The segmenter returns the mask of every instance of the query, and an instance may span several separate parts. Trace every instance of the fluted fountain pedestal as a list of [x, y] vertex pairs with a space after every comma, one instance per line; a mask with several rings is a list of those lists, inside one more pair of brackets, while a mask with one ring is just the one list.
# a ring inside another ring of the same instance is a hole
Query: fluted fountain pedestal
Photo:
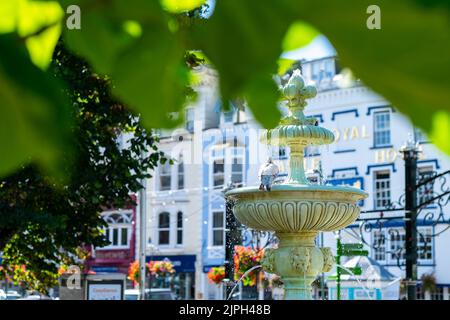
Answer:
[[264, 269], [269, 272], [283, 275], [283, 281], [285, 285], [285, 299], [290, 300], [297, 300], [295, 299], [307, 300], [311, 300], [311, 285], [319, 273], [330, 271], [332, 267], [334, 259], [329, 248], [319, 248], [315, 247], [314, 240], [318, 232], [300, 232], [298, 233], [277, 233], [280, 240], [280, 245], [278, 249], [268, 249], [265, 254], [265, 257], [262, 264]]
[[226, 196], [236, 201], [233, 211], [237, 219], [243, 224], [253, 229], [265, 231], [274, 231], [279, 239], [279, 247], [275, 249], [266, 249], [262, 263], [263, 269], [268, 272], [278, 274], [285, 283], [285, 300], [311, 300], [312, 283], [320, 273], [330, 271], [334, 263], [334, 258], [329, 248], [319, 248], [314, 244], [319, 231], [334, 231], [344, 228], [356, 220], [360, 211], [357, 202], [367, 197], [365, 192], [356, 188], [345, 186], [311, 185], [306, 178], [303, 165], [304, 157], [304, 148], [309, 145], [330, 144], [334, 139], [333, 132], [315, 125], [316, 120], [304, 117], [303, 110], [306, 105], [306, 98], [314, 97], [316, 92], [314, 87], [305, 85], [299, 71], [297, 69], [282, 90], [290, 111], [288, 116], [284, 118], [276, 128], [267, 131], [261, 141], [270, 145], [285, 145], [290, 148], [289, 171], [285, 184], [274, 185], [271, 192], [261, 191], [256, 187], [240, 188], [227, 192]]

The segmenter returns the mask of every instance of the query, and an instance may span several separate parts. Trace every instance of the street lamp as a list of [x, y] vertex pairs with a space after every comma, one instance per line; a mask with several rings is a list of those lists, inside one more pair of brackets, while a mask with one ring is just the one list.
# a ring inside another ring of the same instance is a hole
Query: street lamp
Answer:
[[405, 256], [406, 272], [407, 300], [416, 300], [417, 265], [418, 256], [417, 253], [417, 193], [416, 187], [417, 179], [417, 162], [420, 151], [418, 142], [414, 141], [411, 135], [408, 140], [399, 150], [403, 154], [403, 158], [405, 162]]
[[[147, 229], [147, 203], [146, 198], [147, 182], [146, 178], [142, 178], [141, 182], [142, 186], [139, 192], [139, 230], [140, 234], [139, 249], [139, 259], [140, 279], [139, 283], [140, 295], [140, 300], [145, 300], [145, 280], [146, 264], [145, 257], [146, 259], [147, 232], [146, 227]], [[141, 162], [145, 157], [145, 151], [142, 151], [141, 156]]]

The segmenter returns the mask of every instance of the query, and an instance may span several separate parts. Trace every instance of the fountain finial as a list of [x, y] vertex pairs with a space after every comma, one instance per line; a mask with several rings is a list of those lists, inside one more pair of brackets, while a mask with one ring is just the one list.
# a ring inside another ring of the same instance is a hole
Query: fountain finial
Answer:
[[305, 117], [303, 111], [307, 103], [306, 99], [314, 98], [317, 94], [316, 86], [312, 85], [306, 85], [304, 80], [299, 69], [293, 70], [293, 72], [287, 83], [281, 87], [281, 92], [286, 101], [287, 106], [289, 110], [289, 115], [281, 120], [281, 124], [302, 125], [307, 124], [314, 125], [315, 119]]
[[328, 144], [334, 141], [334, 136], [332, 132], [324, 128], [315, 125], [317, 121], [313, 116], [308, 118], [304, 115], [303, 111], [307, 103], [307, 99], [315, 97], [317, 93], [316, 89], [314, 85], [306, 85], [299, 69], [295, 69], [287, 83], [280, 88], [282, 94], [285, 99], [289, 111], [288, 115], [281, 120], [279, 125], [273, 129], [267, 130], [267, 134], [263, 138], [263, 142], [272, 145], [287, 145], [290, 149], [290, 154], [288, 178], [286, 183], [291, 184], [309, 184], [305, 175], [303, 163], [304, 157], [304, 148], [309, 145], [317, 145]]

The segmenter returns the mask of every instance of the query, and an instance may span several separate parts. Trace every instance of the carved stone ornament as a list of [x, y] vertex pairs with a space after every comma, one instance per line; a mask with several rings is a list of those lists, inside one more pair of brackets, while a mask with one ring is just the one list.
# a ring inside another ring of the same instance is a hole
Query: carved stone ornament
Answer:
[[291, 264], [294, 269], [295, 270], [301, 273], [306, 273], [308, 270], [311, 264], [311, 257], [309, 248], [305, 247], [298, 247], [296, 248], [292, 248], [290, 252], [290, 256], [289, 256]]
[[275, 261], [275, 250], [273, 249], [266, 249], [264, 255], [263, 260], [262, 258], [261, 264], [264, 270], [270, 273], [274, 273], [276, 272]]
[[332, 253], [330, 248], [326, 247], [322, 248], [319, 249], [322, 251], [324, 262], [322, 272], [329, 272], [332, 268], [335, 262], [335, 259], [333, 254]]

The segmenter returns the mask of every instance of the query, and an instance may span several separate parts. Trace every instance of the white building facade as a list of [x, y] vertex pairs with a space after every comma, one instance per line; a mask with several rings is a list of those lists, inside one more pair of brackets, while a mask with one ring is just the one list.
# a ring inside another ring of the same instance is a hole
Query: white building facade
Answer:
[[[421, 179], [436, 173], [443, 173], [450, 169], [449, 157], [438, 149], [398, 111], [387, 101], [356, 81], [347, 88], [336, 87], [336, 78], [332, 72], [326, 73], [320, 72], [318, 79], [319, 93], [316, 98], [310, 100], [306, 113], [318, 117], [321, 125], [335, 132], [336, 141], [330, 146], [312, 150], [309, 157], [314, 166], [320, 162], [326, 183], [337, 184], [351, 184], [366, 190], [370, 196], [362, 202], [362, 211], [378, 211], [373, 213], [364, 214], [364, 217], [379, 217], [381, 212], [386, 216], [396, 216], [400, 218], [382, 222], [381, 226], [373, 221], [364, 225], [362, 236], [368, 244], [369, 256], [386, 268], [389, 272], [401, 278], [405, 277], [405, 252], [404, 248], [405, 234], [403, 215], [404, 211], [389, 212], [390, 203], [397, 203], [396, 208], [404, 207], [405, 181], [405, 168], [400, 149], [408, 140], [413, 139], [419, 143], [418, 175]], [[420, 211], [417, 218], [418, 232], [418, 278], [433, 274], [436, 280], [437, 290], [433, 293], [424, 293], [418, 283], [418, 298], [441, 299], [450, 300], [450, 262], [447, 246], [450, 241], [450, 232], [443, 232], [449, 227], [450, 203], [440, 207], [433, 203]], [[334, 69], [332, 65], [334, 59], [322, 59], [305, 64], [304, 73], [314, 79], [314, 65], [320, 65], [315, 70]], [[356, 223], [340, 233], [344, 242], [358, 242], [361, 234], [360, 224]], [[443, 193], [437, 181], [424, 194], [423, 189], [418, 191], [418, 202], [421, 203], [433, 194]], [[324, 233], [324, 246], [336, 247], [335, 234]], [[434, 223], [426, 220], [425, 216], [431, 217], [432, 212], [436, 221], [442, 208], [443, 219]]]
[[[181, 299], [202, 299], [202, 293], [200, 289], [202, 270], [201, 250], [203, 241], [201, 233], [203, 208], [206, 204], [202, 200], [203, 183], [202, 174], [203, 167], [202, 158], [202, 132], [212, 127], [217, 128], [219, 121], [219, 113], [215, 114], [211, 112], [217, 100], [217, 76], [213, 70], [205, 68], [197, 71], [201, 80], [196, 89], [198, 96], [196, 105], [188, 106], [185, 111], [185, 126], [174, 130], [164, 130], [159, 132], [160, 140], [159, 147], [173, 163], [167, 162], [157, 168], [152, 179], [147, 180], [147, 230], [148, 244], [146, 256], [148, 261], [155, 260], [169, 259], [175, 267], [175, 290]], [[160, 282], [151, 285], [161, 286]]]
[[[224, 297], [221, 288], [208, 282], [207, 273], [211, 267], [223, 265], [225, 254], [225, 202], [222, 190], [231, 182], [242, 186], [259, 184], [257, 175], [260, 164], [270, 155], [280, 166], [279, 180], [283, 179], [287, 171], [289, 151], [282, 148], [269, 148], [259, 143], [259, 136], [262, 130], [247, 108], [244, 113], [235, 102], [230, 112], [220, 112], [221, 104], [218, 93], [216, 73], [205, 67], [198, 71], [202, 80], [197, 89], [199, 96], [195, 106], [187, 107], [185, 128], [169, 134], [162, 134], [160, 148], [177, 161], [173, 166], [162, 166], [148, 184], [148, 234], [150, 238], [149, 255], [169, 256], [176, 260], [179, 255], [195, 256], [195, 275], [190, 271], [189, 280], [184, 280], [184, 287], [192, 286], [190, 295], [184, 290], [184, 297], [202, 299], [220, 299]], [[302, 62], [302, 73], [307, 80], [317, 82], [318, 96], [310, 100], [305, 112], [307, 116], [314, 116], [320, 125], [333, 131], [337, 140], [331, 146], [309, 147], [305, 155], [305, 166], [312, 183], [348, 184], [364, 189], [370, 196], [361, 203], [362, 211], [381, 210], [404, 195], [404, 162], [399, 152], [400, 148], [408, 139], [417, 138], [421, 152], [418, 163], [419, 173], [424, 176], [437, 172], [444, 172], [450, 169], [450, 158], [438, 150], [391, 104], [358, 81], [346, 81], [341, 74], [334, 57]], [[450, 230], [434, 237], [449, 226], [450, 209], [448, 204], [444, 209], [445, 220], [433, 225], [418, 217], [419, 232], [423, 235], [418, 241], [419, 255], [418, 275], [434, 274], [437, 285], [437, 292], [425, 294], [419, 290], [420, 298], [450, 299], [450, 256], [447, 248], [450, 241]], [[404, 226], [402, 218], [385, 223], [382, 228], [366, 229], [363, 235], [369, 246], [370, 256], [394, 275], [404, 278], [404, 271], [398, 265], [404, 258]], [[344, 242], [359, 242], [359, 224], [355, 224], [340, 233]], [[318, 240], [319, 244], [336, 249], [335, 234], [325, 232]], [[440, 207], [431, 205], [426, 209], [438, 212]], [[373, 243], [377, 243], [377, 249], [371, 248]]]

